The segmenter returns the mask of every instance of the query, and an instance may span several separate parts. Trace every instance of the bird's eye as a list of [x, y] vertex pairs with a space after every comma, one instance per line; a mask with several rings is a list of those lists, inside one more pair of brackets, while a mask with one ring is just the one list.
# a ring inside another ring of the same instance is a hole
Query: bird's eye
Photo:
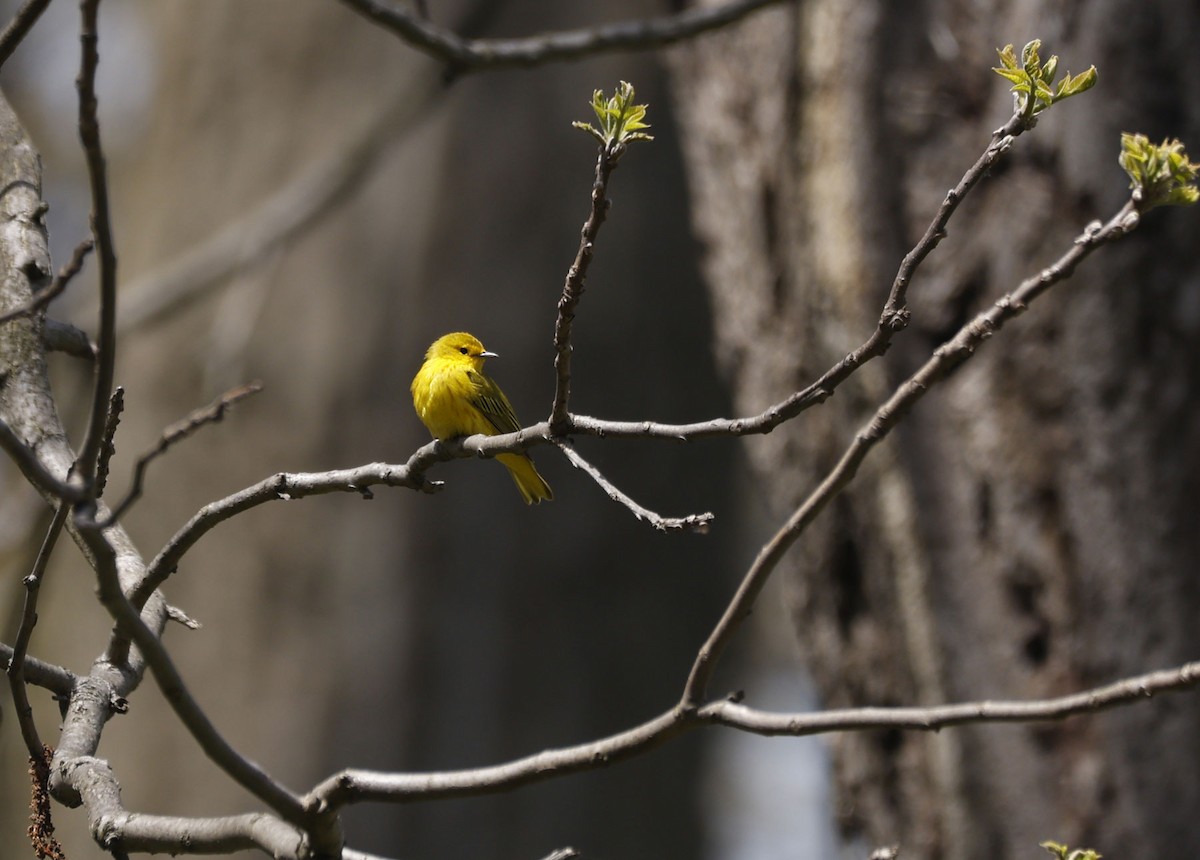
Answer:
[[464, 355], [470, 354], [468, 348], [464, 347], [460, 347], [459, 352]]

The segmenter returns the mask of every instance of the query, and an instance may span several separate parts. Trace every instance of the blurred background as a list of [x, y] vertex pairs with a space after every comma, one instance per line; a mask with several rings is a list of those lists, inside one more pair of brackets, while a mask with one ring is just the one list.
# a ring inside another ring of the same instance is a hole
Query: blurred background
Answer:
[[[438, 496], [392, 490], [267, 505], [219, 527], [189, 554], [165, 593], [205, 626], [167, 631], [170, 648], [199, 702], [236, 747], [297, 791], [346, 766], [411, 771], [479, 766], [615, 733], [673, 704], [696, 652], [758, 547], [831, 462], [878, 399], [970, 315], [1062, 252], [1082, 225], [1118, 207], [1126, 181], [1115, 167], [1119, 130], [1176, 135], [1200, 148], [1194, 12], [1164, 3], [789, 3], [694, 45], [444, 81], [442, 68], [336, 2], [104, 2], [99, 90], [122, 283], [117, 381], [127, 389], [111, 492], [122, 493], [133, 461], [172, 422], [241, 382], [260, 379], [266, 390], [156, 463], [126, 525], [148, 558], [201, 506], [274, 473], [402, 461], [428, 437], [412, 411], [408, 385], [430, 340], [468, 329], [501, 355], [488, 365], [526, 422], [549, 414], [554, 308], [588, 208], [595, 146], [569, 123], [588, 119], [591, 91], [633, 81], [657, 136], [623, 159], [575, 328], [573, 409], [608, 418], [686, 421], [759, 411], [803, 385], [869, 334], [899, 258], [1011, 108], [1004, 85], [988, 71], [998, 46], [1040, 36], [1073, 72], [1100, 65], [1101, 89], [1056, 108], [962, 210], [913, 291], [914, 327], [826, 406], [762, 439], [685, 445], [579, 439], [579, 450], [641, 503], [664, 514], [716, 513], [710, 535], [663, 535], [636, 521], [549, 448], [534, 452], [555, 502], [526, 509], [500, 466], [466, 460], [437, 466]], [[1165, 212], [1053, 293], [917, 411], [791, 557], [722, 666], [712, 692], [740, 689], [760, 708], [906, 704], [1061, 694], [1196, 656], [1200, 296], [1194, 212]], [[1028, 858], [1042, 839], [1087, 843], [1112, 856], [1176, 856], [1200, 847], [1197, 706], [1189, 695], [1061, 725], [793, 740], [698, 732], [632, 762], [483, 799], [349, 810], [348, 845], [402, 858], [537, 858], [568, 844], [588, 858], [862, 858], [873, 845], [897, 841], [911, 858]], [[86, 236], [88, 201], [76, 130], [77, 8], [57, 3], [0, 74], [0, 82], [42, 152], [55, 263]], [[103, 738], [131, 811], [211, 815], [254, 808], [197, 750], [148, 680]], [[82, 673], [103, 648], [110, 624], [94, 603], [91, 573], [65, 544], [44, 588], [33, 653]], [[432, 18], [466, 36], [514, 36], [667, 13], [675, 3], [430, 2]], [[25, 573], [49, 517], [9, 468], [0, 513], [3, 629], [15, 631]], [[25, 755], [13, 719], [0, 724], [0, 858], [25, 856]], [[69, 427], [81, 433], [89, 372], [75, 360], [55, 359], [55, 387]], [[99, 857], [81, 813], [55, 809], [70, 858]], [[90, 266], [52, 313], [92, 328]], [[57, 709], [35, 690], [41, 731], [50, 738]]]
[[[241, 382], [261, 379], [265, 392], [152, 467], [144, 499], [125, 522], [148, 558], [201, 506], [279, 470], [322, 470], [381, 460], [400, 463], [429, 437], [413, 412], [408, 387], [429, 342], [446, 331], [471, 330], [502, 356], [488, 365], [526, 422], [545, 418], [551, 406], [554, 308], [589, 205], [596, 147], [570, 121], [590, 119], [590, 93], [628, 78], [651, 108], [656, 140], [623, 160], [575, 331], [574, 408], [584, 414], [687, 422], [730, 412], [712, 357], [709, 302], [698, 272], [681, 161], [661, 68], [649, 54], [468, 77], [446, 87], [439, 66], [335, 2], [161, 4], [116, 0], [102, 4], [100, 91], [122, 285], [122, 335], [117, 374], [129, 405], [117, 443], [113, 491], [123, 493], [132, 462], [168, 424]], [[238, 748], [298, 790], [345, 766], [416, 770], [479, 766], [620, 731], [671, 706], [749, 551], [742, 518], [734, 490], [737, 444], [656, 445], [582, 440], [579, 449], [639, 502], [668, 515], [713, 510], [718, 522], [710, 535], [663, 535], [638, 522], [549, 448], [535, 456], [556, 494], [554, 503], [526, 509], [499, 465], [462, 461], [436, 468], [447, 489], [436, 497], [383, 489], [369, 503], [351, 494], [264, 507], [214, 533], [177, 572], [167, 594], [205, 626], [168, 632], [172, 653], [208, 714]], [[701, 824], [714, 737], [693, 735], [633, 763], [492, 798], [404, 807], [356, 807], [346, 817], [352, 847], [401, 857], [538, 857], [569, 843], [595, 857], [702, 856], [716, 834]], [[78, 8], [54, 3], [0, 79], [43, 154], [55, 264], [85, 236], [89, 203], [74, 122]], [[115, 763], [130, 810], [210, 814], [251, 809], [254, 803], [203, 758], [148, 680], [126, 718], [108, 724], [101, 753]], [[36, 641], [38, 654], [83, 672], [101, 650], [110, 625], [93, 603], [91, 577], [70, 548], [48, 577]], [[291, 192], [290, 207], [314, 206], [309, 223], [187, 299], [155, 303], [190, 252], [228, 231], [250, 243], [280, 220], [263, 205]], [[666, 11], [631, 2], [580, 8], [544, 1], [530, 4], [432, 4], [439, 23], [517, 35]], [[45, 518], [38, 504], [8, 473], [6, 627], [15, 631], [23, 571]], [[26, 779], [16, 722], [4, 720], [0, 856], [23, 856]], [[82, 433], [86, 367], [56, 359], [55, 381], [69, 426]], [[56, 816], [71, 858], [98, 856], [81, 814], [60, 810]], [[91, 329], [90, 266], [55, 312]], [[316, 207], [304, 181], [338, 172], [342, 188]], [[41, 700], [42, 730], [52, 737], [57, 714]]]

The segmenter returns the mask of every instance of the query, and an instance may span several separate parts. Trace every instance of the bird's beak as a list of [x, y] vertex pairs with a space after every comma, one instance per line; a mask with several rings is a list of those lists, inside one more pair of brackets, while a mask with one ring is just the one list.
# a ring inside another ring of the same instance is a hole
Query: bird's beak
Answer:
[[500, 357], [496, 353], [488, 351], [484, 351], [478, 355], [485, 358], [490, 357]]

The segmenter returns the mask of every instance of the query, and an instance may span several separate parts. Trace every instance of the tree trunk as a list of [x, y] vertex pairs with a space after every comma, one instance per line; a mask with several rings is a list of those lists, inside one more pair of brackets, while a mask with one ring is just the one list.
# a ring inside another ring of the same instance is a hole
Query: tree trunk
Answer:
[[[912, 323], [884, 359], [869, 364], [824, 405], [748, 446], [759, 484], [780, 516], [812, 489], [886, 392], [977, 311], [1061, 254], [1088, 220], [1113, 214], [1126, 191], [1116, 160], [1120, 130], [1177, 136], [1200, 149], [1200, 107], [1195, 96], [1200, 12], [1169, 2], [1101, 2], [1048, 11], [1043, 4], [937, 2], [918, 4], [809, 0], [673, 53], [673, 85], [715, 314], [719, 365], [732, 381], [737, 413], [755, 413], [807, 383], [867, 338], [901, 257], [1012, 108], [1006, 85], [990, 72], [997, 46], [1038, 36], [1075, 73], [1095, 62], [1101, 81], [1094, 91], [1054, 107], [964, 203], [910, 288]], [[791, 553], [788, 571], [797, 640], [828, 706], [920, 704], [1060, 694], [1193, 658], [1197, 652], [1200, 388], [1194, 211], [1155, 211], [1132, 237], [1091, 260], [920, 404]], [[931, 735], [881, 732], [839, 736], [834, 742], [840, 828], [846, 839], [901, 844], [905, 857], [974, 860], [1026, 857], [1045, 839], [1094, 847], [1108, 856], [1184, 856], [1200, 850], [1198, 704], [1187, 696], [1053, 725], [962, 728]]]

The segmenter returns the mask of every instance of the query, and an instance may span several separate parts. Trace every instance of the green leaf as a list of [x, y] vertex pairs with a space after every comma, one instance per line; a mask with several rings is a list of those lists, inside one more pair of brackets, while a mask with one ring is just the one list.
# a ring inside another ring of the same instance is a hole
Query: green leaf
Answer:
[[1159, 205], [1191, 205], [1200, 200], [1200, 191], [1197, 187], [1197, 181], [1200, 176], [1200, 166], [1190, 161], [1181, 142], [1176, 139], [1168, 139], [1157, 145], [1151, 143], [1146, 135], [1122, 133], [1119, 163], [1130, 178], [1130, 184], [1141, 211], [1147, 211]]
[[1040, 72], [1040, 77], [1044, 80], [1049, 81], [1053, 81], [1057, 69], [1058, 59], [1058, 55], [1052, 55], [1050, 59], [1045, 63]]
[[594, 91], [591, 106], [599, 123], [599, 129], [588, 123], [574, 122], [573, 126], [589, 132], [607, 147], [613, 147], [637, 140], [653, 140], [651, 136], [640, 131], [651, 126], [644, 121], [648, 105], [634, 104], [635, 92], [631, 84], [621, 81], [610, 98], [606, 98], [601, 90]]
[[1041, 40], [1035, 39], [1026, 44], [1022, 51], [1022, 67], [1032, 76], [1037, 76], [1039, 72], [1040, 59], [1039, 52], [1041, 45]]
[[1060, 83], [1055, 97], [1056, 101], [1081, 93], [1093, 87], [1097, 80], [1098, 74], [1094, 65], [1086, 71], [1072, 77], [1068, 71], [1066, 76]]
[[1030, 119], [1057, 102], [1091, 88], [1096, 83], [1097, 73], [1094, 65], [1078, 76], [1071, 76], [1069, 71], [1057, 87], [1053, 86], [1059, 62], [1058, 55], [1053, 55], [1042, 64], [1040, 56], [1041, 41], [1035, 39], [1025, 45], [1018, 60], [1012, 45], [997, 50], [1002, 65], [992, 69], [1012, 84], [1011, 90], [1016, 98], [1016, 111]]
[[1001, 61], [1005, 69], [1012, 70], [1016, 70], [1020, 67], [1014, 52], [1014, 48], [1012, 44], [1008, 44], [1003, 48], [998, 50]]

